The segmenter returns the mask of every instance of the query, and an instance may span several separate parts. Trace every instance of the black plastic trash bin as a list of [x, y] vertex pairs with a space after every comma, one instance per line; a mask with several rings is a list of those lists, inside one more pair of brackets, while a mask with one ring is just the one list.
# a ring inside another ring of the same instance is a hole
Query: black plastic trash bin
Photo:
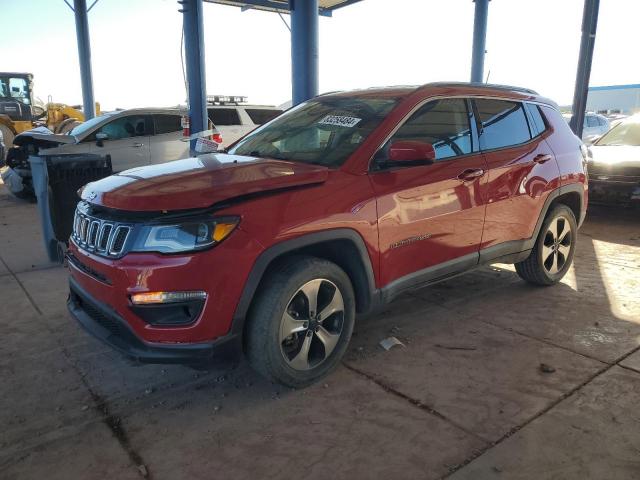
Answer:
[[31, 168], [34, 188], [37, 198], [46, 250], [51, 261], [62, 261], [65, 248], [72, 231], [75, 208], [79, 200], [77, 193], [78, 189], [90, 182], [112, 175], [112, 169], [110, 155], [102, 156], [90, 154], [70, 154], [33, 157], [29, 157]]

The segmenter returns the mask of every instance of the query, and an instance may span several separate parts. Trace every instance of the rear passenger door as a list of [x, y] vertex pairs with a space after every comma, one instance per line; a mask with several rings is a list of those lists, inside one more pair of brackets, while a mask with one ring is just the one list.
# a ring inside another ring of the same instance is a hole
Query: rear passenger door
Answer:
[[[369, 175], [377, 200], [381, 277], [381, 283], [385, 285], [402, 278], [402, 286], [411, 286], [477, 265], [485, 211], [485, 202], [482, 191], [486, 178], [486, 163], [477, 146], [477, 137], [468, 100], [460, 98], [446, 98], [429, 101], [415, 111], [398, 129], [374, 157]], [[386, 162], [389, 146], [396, 141], [417, 141], [433, 145], [437, 159], [429, 165], [393, 166]]]
[[154, 134], [151, 138], [151, 144], [150, 163], [157, 164], [189, 157], [189, 141], [183, 141], [183, 134], [181, 122], [181, 115], [173, 114], [153, 114], [154, 128]]
[[551, 133], [537, 105], [502, 99], [474, 99], [478, 124], [480, 145], [488, 166], [488, 182], [486, 186], [487, 207], [482, 239], [482, 248], [490, 250], [481, 253], [481, 260], [507, 253], [518, 251], [518, 243], [506, 243], [530, 238], [549, 192], [559, 186], [559, 171], [552, 151], [545, 139]]

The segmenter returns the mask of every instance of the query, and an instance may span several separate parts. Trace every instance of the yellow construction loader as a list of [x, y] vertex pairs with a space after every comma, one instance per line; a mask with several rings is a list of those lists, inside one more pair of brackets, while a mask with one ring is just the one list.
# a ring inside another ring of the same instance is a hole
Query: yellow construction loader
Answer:
[[[29, 73], [0, 72], [0, 129], [7, 151], [11, 146], [15, 135], [36, 127], [45, 126], [54, 133], [62, 134], [67, 132], [86, 119], [79, 106], [71, 106], [60, 103], [53, 103], [50, 97], [47, 104], [43, 106], [35, 105], [32, 88], [33, 82], [33, 75]], [[100, 105], [96, 102], [96, 115], [100, 115]]]

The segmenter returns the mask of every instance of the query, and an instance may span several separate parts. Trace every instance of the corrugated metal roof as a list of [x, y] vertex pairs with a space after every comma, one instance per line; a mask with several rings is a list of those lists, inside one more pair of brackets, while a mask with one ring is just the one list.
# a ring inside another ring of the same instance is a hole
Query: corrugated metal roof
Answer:
[[[247, 0], [243, 1], [237, 0], [203, 0], [209, 3], [215, 3], [239, 7], [246, 9], [255, 9], [283, 13], [289, 13], [289, 0]], [[339, 8], [362, 1], [363, 0], [318, 0], [319, 6], [319, 12], [321, 15], [330, 16], [333, 11]]]

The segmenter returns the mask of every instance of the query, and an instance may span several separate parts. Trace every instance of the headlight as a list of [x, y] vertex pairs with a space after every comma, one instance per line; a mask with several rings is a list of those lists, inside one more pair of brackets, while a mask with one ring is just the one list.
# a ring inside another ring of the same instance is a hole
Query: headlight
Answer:
[[201, 250], [212, 246], [220, 242], [230, 235], [240, 221], [236, 217], [226, 217], [221, 219], [197, 220], [176, 224], [153, 225], [143, 226], [138, 234], [132, 250], [137, 252], [150, 251], [164, 253], [171, 253]]

